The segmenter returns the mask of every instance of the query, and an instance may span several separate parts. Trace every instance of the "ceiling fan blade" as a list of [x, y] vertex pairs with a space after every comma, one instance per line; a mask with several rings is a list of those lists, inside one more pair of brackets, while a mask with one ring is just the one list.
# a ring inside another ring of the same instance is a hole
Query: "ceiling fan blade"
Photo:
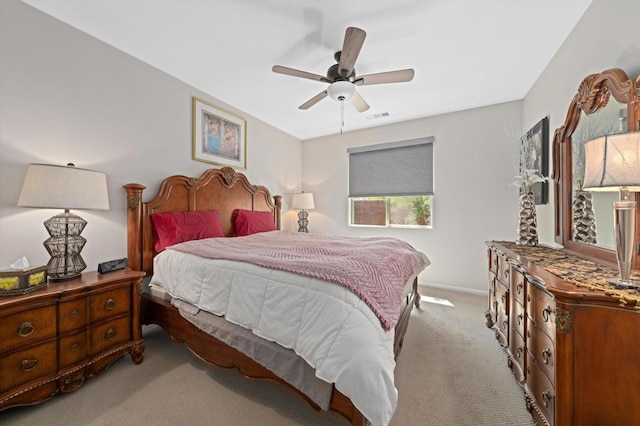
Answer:
[[412, 80], [414, 76], [414, 69], [405, 69], [403, 70], [399, 70], [366, 75], [358, 77], [354, 82], [357, 86], [402, 82], [407, 82]]
[[321, 92], [303, 104], [299, 106], [299, 109], [305, 110], [308, 109], [320, 101], [328, 96], [328, 94], [327, 90], [323, 90], [325, 91]]
[[345, 78], [349, 76], [353, 71], [354, 66], [363, 44], [367, 33], [361, 29], [354, 27], [349, 27], [346, 31], [339, 62], [339, 72], [341, 76]]
[[360, 95], [356, 90], [350, 99], [351, 104], [361, 113], [369, 109], [370, 107], [366, 101]]
[[276, 65], [272, 67], [272, 72], [288, 75], [322, 82], [331, 83], [329, 79], [323, 76], [311, 73], [290, 68], [282, 66]]

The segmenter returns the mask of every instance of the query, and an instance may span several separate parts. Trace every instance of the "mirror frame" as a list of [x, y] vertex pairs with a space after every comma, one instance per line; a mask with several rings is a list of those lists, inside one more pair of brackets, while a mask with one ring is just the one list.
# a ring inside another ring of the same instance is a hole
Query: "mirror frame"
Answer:
[[[627, 131], [639, 131], [640, 113], [640, 76], [634, 80], [630, 79], [622, 69], [614, 68], [601, 73], [588, 75], [579, 85], [578, 90], [569, 107], [564, 124], [555, 131], [553, 142], [553, 172], [555, 208], [555, 241], [563, 246], [567, 250], [591, 259], [609, 262], [617, 265], [616, 252], [612, 250], [572, 240], [572, 135], [578, 125], [582, 111], [586, 114], [592, 114], [605, 107], [612, 95], [618, 102], [627, 105], [628, 126]], [[636, 213], [636, 248], [640, 242], [640, 207]], [[638, 269], [640, 265], [640, 254], [636, 251], [636, 260], [633, 269]], [[632, 199], [640, 201], [640, 193], [632, 193]]]

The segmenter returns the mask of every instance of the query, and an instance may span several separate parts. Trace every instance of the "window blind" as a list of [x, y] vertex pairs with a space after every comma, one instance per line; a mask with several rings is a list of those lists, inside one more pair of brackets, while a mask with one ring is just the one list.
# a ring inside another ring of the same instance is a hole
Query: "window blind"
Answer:
[[433, 195], [433, 136], [415, 139], [353, 148], [347, 150], [349, 157], [349, 197]]

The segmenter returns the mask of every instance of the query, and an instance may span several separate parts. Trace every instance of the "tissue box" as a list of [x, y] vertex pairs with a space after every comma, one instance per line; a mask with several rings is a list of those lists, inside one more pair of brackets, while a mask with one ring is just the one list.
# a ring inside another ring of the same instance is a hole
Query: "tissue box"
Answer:
[[10, 270], [0, 271], [0, 296], [11, 296], [24, 294], [43, 288], [47, 287], [47, 278], [46, 274], [47, 266], [34, 267], [22, 270]]

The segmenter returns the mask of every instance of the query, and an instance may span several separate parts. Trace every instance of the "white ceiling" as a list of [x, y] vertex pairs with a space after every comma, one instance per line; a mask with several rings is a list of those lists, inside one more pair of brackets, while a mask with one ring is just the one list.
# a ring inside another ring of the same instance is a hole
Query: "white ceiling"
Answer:
[[[341, 132], [341, 103], [326, 98], [307, 111], [299, 110], [298, 106], [325, 89], [326, 83], [272, 73], [271, 68], [275, 64], [322, 75], [334, 63], [333, 54], [341, 49], [346, 27], [355, 26], [366, 31], [367, 36], [355, 66], [358, 75], [408, 68], [416, 69], [412, 82], [358, 87], [358, 92], [372, 108], [360, 114], [347, 102], [344, 106], [344, 132], [487, 105], [522, 99], [593, 0], [413, 0], [409, 1], [355, 0], [330, 1], [278, 0], [22, 0], [27, 3], [253, 116], [302, 140]], [[370, 118], [388, 112], [388, 118]]]

